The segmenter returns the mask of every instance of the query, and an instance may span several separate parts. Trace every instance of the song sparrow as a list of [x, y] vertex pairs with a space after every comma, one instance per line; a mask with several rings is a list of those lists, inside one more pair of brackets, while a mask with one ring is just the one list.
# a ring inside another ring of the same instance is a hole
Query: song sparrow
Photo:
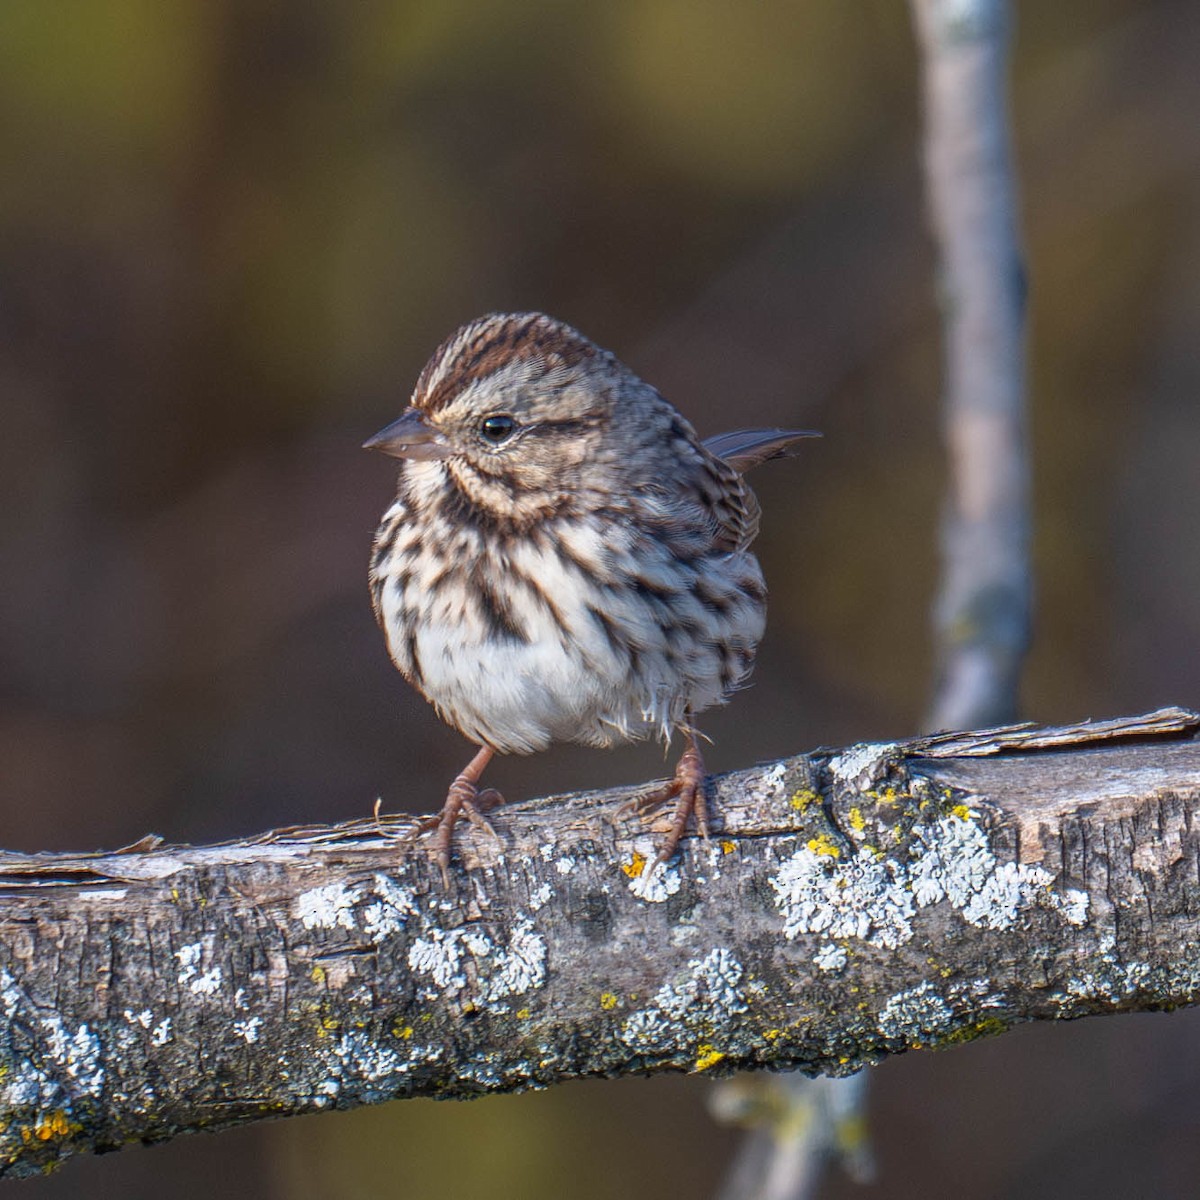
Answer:
[[746, 429], [701, 441], [686, 420], [655, 390], [572, 328], [540, 313], [480, 317], [451, 335], [426, 363], [403, 415], [364, 444], [401, 459], [397, 498], [378, 527], [369, 573], [373, 606], [394, 663], [446, 720], [480, 748], [452, 785], [436, 821], [438, 860], [447, 879], [453, 829], [461, 813], [485, 825], [482, 813], [502, 800], [494, 790], [478, 791], [481, 774], [494, 753], [532, 753], [560, 740], [599, 746], [680, 730], [686, 745], [672, 781], [641, 801], [651, 807], [677, 796], [673, 824], [650, 871], [673, 855], [691, 813], [706, 837], [705, 772], [691, 716], [723, 700], [747, 677], [765, 622], [766, 588], [750, 544], [758, 531], [759, 507], [741, 472], [787, 452], [809, 432]]

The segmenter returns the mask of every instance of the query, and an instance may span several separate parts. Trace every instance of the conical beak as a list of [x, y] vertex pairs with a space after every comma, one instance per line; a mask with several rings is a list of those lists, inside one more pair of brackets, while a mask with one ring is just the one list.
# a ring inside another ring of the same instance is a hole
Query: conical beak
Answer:
[[396, 458], [416, 460], [439, 460], [449, 458], [452, 450], [443, 435], [431, 425], [422, 411], [409, 406], [400, 417], [365, 442], [362, 448], [377, 450]]

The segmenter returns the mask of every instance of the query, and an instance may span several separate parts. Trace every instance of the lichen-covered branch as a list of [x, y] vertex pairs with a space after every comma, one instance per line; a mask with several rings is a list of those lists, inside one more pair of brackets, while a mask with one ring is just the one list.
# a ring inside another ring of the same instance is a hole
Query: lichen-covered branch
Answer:
[[686, 839], [681, 857], [645, 878], [656, 835], [621, 807], [625, 792], [581, 794], [514, 805], [498, 815], [496, 838], [466, 825], [448, 892], [423, 840], [397, 842], [401, 822], [280, 831], [252, 842], [194, 849], [145, 844], [105, 856], [0, 855], [0, 1161], [6, 1174], [30, 1174], [69, 1154], [273, 1116], [417, 1095], [451, 1097], [545, 1085], [577, 1076], [784, 1066], [838, 1075], [908, 1048], [943, 1045], [999, 1032], [1019, 1021], [1191, 1004], [1200, 998], [1200, 714], [1170, 709], [1150, 716], [1048, 731], [1022, 728], [818, 752], [713, 779], [714, 839]]

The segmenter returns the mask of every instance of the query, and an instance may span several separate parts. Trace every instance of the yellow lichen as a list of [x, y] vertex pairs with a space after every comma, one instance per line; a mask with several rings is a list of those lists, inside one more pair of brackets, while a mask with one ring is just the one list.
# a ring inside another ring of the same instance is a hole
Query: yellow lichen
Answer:
[[697, 1072], [707, 1070], [726, 1057], [725, 1053], [717, 1050], [709, 1044], [701, 1044], [697, 1049], [697, 1055], [693, 1069]]
[[644, 855], [635, 852], [630, 862], [622, 865], [621, 870], [632, 879], [640, 878], [647, 861]]
[[517, 1011], [516, 1015], [518, 1019], [527, 1020], [531, 1015], [531, 1009], [524, 1007]]
[[801, 789], [794, 793], [790, 799], [790, 807], [803, 814], [813, 803], [820, 803], [820, 795], [811, 789]]
[[958, 1045], [1005, 1032], [1008, 1027], [1005, 1022], [996, 1017], [985, 1017], [971, 1024], [958, 1029], [942, 1037], [938, 1044], [942, 1046]]
[[733, 853], [736, 848], [735, 843], [729, 840], [722, 840], [720, 846], [723, 854], [727, 855]]
[[812, 852], [818, 855], [839, 858], [841, 853], [839, 848], [828, 834], [822, 834], [807, 841], [807, 848]]
[[57, 1138], [64, 1138], [82, 1128], [80, 1125], [71, 1123], [63, 1109], [57, 1109], [45, 1114], [34, 1126], [22, 1126], [21, 1131], [22, 1141], [28, 1145], [36, 1140], [45, 1142]]
[[312, 981], [319, 984], [324, 982], [326, 978], [326, 973], [324, 969], [320, 964], [315, 964], [310, 973], [310, 977]]
[[782, 1030], [775, 1028], [764, 1031], [763, 1035], [764, 1041], [773, 1042], [782, 1036]]
[[393, 1035], [403, 1040], [410, 1040], [413, 1035], [413, 1029], [409, 1024], [402, 1027], [398, 1026], [393, 1029]]
[[616, 1007], [618, 1000], [617, 996], [610, 992], [602, 992], [599, 999], [600, 1007], [604, 1010], [610, 1010]]
[[964, 804], [959, 804], [952, 807], [951, 814], [962, 821], [968, 821], [972, 814], [968, 806]]
[[860, 832], [864, 830], [866, 822], [860, 807], [854, 806], [849, 809], [848, 817], [850, 825], [853, 829]]

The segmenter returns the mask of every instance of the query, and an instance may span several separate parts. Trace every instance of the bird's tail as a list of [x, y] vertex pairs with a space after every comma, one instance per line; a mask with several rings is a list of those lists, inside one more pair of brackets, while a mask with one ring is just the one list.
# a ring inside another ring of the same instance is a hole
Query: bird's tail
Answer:
[[818, 432], [774, 429], [746, 429], [719, 434], [704, 440], [703, 445], [712, 454], [728, 463], [741, 474], [760, 464], [775, 458], [790, 456], [796, 453], [795, 443], [803, 439], [822, 436]]

